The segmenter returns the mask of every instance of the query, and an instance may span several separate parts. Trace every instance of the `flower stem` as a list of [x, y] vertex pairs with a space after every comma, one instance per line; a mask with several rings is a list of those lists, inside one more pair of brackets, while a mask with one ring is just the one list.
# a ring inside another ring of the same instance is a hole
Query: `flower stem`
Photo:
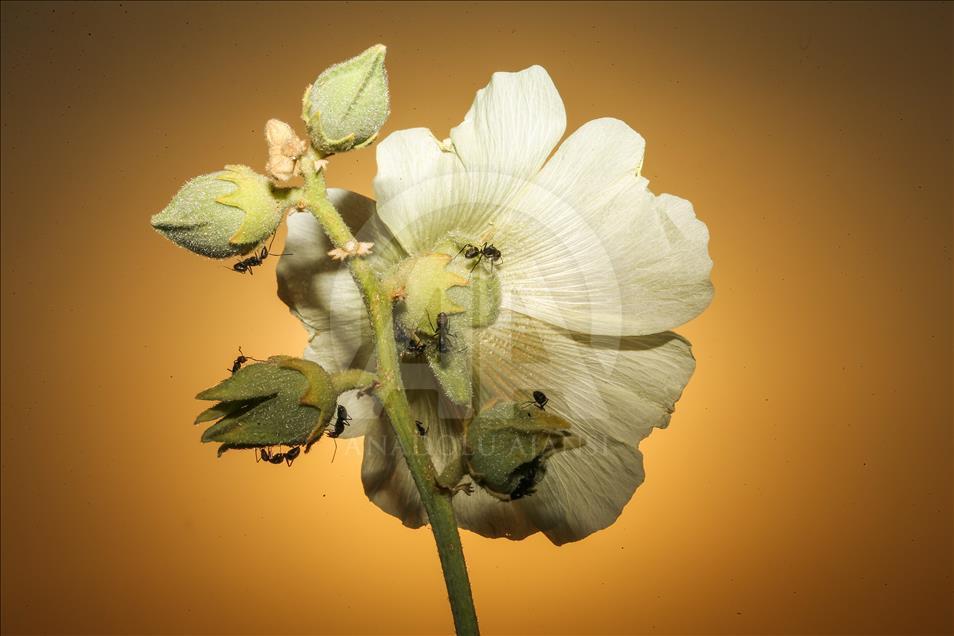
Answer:
[[[400, 361], [394, 336], [392, 317], [392, 301], [369, 263], [359, 256], [347, 259], [352, 275], [364, 298], [373, 330], [378, 361], [377, 385], [375, 392], [390, 420], [423, 503], [437, 545], [457, 634], [470, 636], [478, 634], [477, 619], [461, 543], [450, 495], [438, 488], [436, 471], [420, 436], [416, 434], [400, 371]], [[306, 179], [305, 186], [301, 192], [304, 204], [319, 222], [335, 247], [343, 248], [355, 239], [340, 215], [327, 198], [323, 173], [314, 171], [314, 157], [310, 153], [302, 165]]]

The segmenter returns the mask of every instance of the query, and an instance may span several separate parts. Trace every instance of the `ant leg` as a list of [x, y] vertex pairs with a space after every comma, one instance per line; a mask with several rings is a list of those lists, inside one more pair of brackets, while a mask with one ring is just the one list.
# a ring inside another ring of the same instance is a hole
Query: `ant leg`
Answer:
[[470, 244], [465, 244], [457, 253], [451, 260], [451, 262], [457, 258], [463, 251], [469, 247], [476, 247]]
[[262, 254], [261, 258], [263, 259], [267, 257], [270, 252], [275, 239], [277, 235], [277, 231], [272, 234], [271, 240], [268, 246], [264, 248]]
[[334, 461], [336, 456], [337, 448], [337, 443], [336, 438], [332, 438], [334, 443], [334, 447], [333, 456], [331, 462], [332, 464]]
[[471, 267], [470, 272], [470, 273], [474, 273], [473, 272], [483, 259], [483, 254], [480, 254], [476, 259], [475, 264]]

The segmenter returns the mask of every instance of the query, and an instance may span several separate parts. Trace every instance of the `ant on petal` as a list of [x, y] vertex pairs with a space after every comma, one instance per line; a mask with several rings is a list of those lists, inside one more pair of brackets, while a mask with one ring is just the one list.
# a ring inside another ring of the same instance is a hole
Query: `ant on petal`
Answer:
[[535, 406], [541, 410], [545, 410], [544, 406], [550, 401], [546, 394], [539, 390], [532, 391], [532, 400], [520, 404], [519, 407], [531, 406]]
[[337, 450], [337, 446], [336, 439], [344, 432], [344, 428], [349, 425], [349, 423], [352, 419], [344, 406], [339, 404], [336, 411], [336, 419], [333, 425], [333, 430], [326, 435], [334, 440], [335, 440], [335, 450], [333, 454], [332, 461], [333, 463]]

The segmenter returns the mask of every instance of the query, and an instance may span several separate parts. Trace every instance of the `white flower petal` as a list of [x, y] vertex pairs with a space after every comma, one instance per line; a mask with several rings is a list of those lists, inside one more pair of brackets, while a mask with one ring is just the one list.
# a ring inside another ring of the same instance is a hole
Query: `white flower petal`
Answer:
[[618, 338], [583, 335], [559, 329], [539, 320], [504, 310], [494, 325], [478, 331], [475, 349], [475, 379], [482, 405], [492, 400], [518, 403], [530, 400], [533, 390], [543, 391], [550, 400], [545, 408], [570, 422], [575, 430], [598, 436], [607, 435], [626, 444], [635, 445], [656, 427], [665, 427], [695, 367], [689, 343], [674, 333], [668, 332], [646, 336]]
[[644, 140], [619, 119], [601, 119], [587, 123], [565, 141], [529, 187], [508, 208], [508, 214], [497, 219], [496, 245], [504, 255], [498, 271], [505, 290], [504, 305], [558, 326], [581, 332], [611, 335], [638, 335], [655, 333], [680, 325], [700, 313], [711, 301], [712, 289], [709, 277], [712, 263], [707, 251], [708, 229], [696, 219], [690, 203], [671, 195], [653, 196], [647, 189], [648, 182], [637, 174], [642, 163]]
[[595, 437], [583, 434], [588, 444], [581, 448], [556, 454], [548, 460], [546, 474], [536, 487], [536, 493], [515, 502], [550, 540], [557, 545], [579, 540], [612, 524], [619, 516], [622, 510], [644, 478], [642, 456], [638, 449], [607, 437]]
[[420, 128], [391, 133], [377, 148], [378, 172], [374, 182], [379, 214], [408, 253], [418, 253], [430, 248], [450, 230], [459, 232], [475, 241], [490, 240], [494, 220], [537, 172], [565, 130], [565, 113], [561, 99], [545, 70], [536, 66], [516, 73], [496, 73], [488, 86], [480, 90], [464, 121], [451, 131], [452, 145], [439, 142], [430, 131]]
[[[371, 428], [365, 439], [364, 460], [362, 466], [362, 478], [366, 493], [373, 502], [386, 512], [401, 519], [406, 526], [419, 527], [425, 523], [427, 518], [409, 470], [391, 427], [385, 420]], [[521, 539], [538, 531], [525, 512], [515, 506], [500, 502], [477, 486], [471, 496], [460, 492], [452, 498], [459, 527], [490, 538], [506, 537], [512, 539]], [[435, 384], [431, 390], [408, 390], [408, 397], [414, 417], [421, 421], [427, 431], [426, 440], [429, 453], [438, 472], [442, 471], [450, 460], [459, 456], [462, 444], [461, 410], [440, 397]]]
[[436, 138], [426, 129], [418, 128], [391, 133], [377, 148], [378, 173], [374, 181], [378, 214], [406, 251], [415, 254], [429, 250], [451, 230], [477, 239], [488, 230], [507, 202], [520, 190], [526, 187], [526, 182], [501, 173], [465, 170], [457, 154], [442, 150]]
[[365, 493], [371, 501], [385, 512], [400, 519], [406, 527], [417, 528], [423, 526], [427, 521], [427, 517], [411, 474], [407, 467], [396, 438], [389, 423], [382, 419], [372, 425], [367, 432], [364, 439], [364, 450], [361, 473]]
[[539, 66], [533, 66], [522, 71], [513, 73], [503, 72], [494, 73], [490, 83], [479, 91], [463, 122], [451, 131], [451, 138], [457, 153], [469, 171], [498, 172], [527, 180], [537, 172], [565, 131], [566, 117], [562, 100], [546, 70]]

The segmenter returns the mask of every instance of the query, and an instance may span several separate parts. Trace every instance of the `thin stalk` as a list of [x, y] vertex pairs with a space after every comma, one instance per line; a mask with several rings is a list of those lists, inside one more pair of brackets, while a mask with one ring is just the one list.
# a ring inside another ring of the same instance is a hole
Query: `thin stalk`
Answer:
[[[389, 418], [427, 513], [439, 554], [457, 634], [463, 636], [478, 635], [478, 624], [461, 543], [450, 495], [437, 487], [437, 474], [423, 442], [416, 433], [400, 371], [400, 360], [394, 336], [392, 316], [392, 301], [368, 262], [359, 256], [347, 259], [351, 273], [364, 298], [374, 335], [378, 366], [375, 392]], [[335, 247], [346, 249], [348, 244], [356, 240], [340, 215], [327, 198], [323, 174], [314, 170], [315, 156], [310, 152], [301, 165], [306, 178], [301, 201], [317, 219]]]

